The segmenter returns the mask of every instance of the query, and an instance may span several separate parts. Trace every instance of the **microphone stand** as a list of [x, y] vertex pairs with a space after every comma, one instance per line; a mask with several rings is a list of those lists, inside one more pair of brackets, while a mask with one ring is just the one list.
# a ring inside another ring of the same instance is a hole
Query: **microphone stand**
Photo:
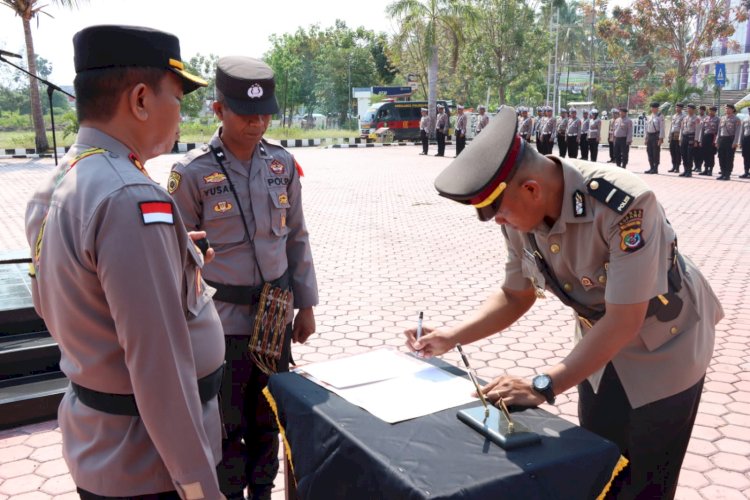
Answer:
[[54, 84], [36, 75], [34, 75], [28, 71], [12, 63], [0, 55], [0, 61], [4, 62], [10, 65], [24, 73], [47, 85], [47, 91], [49, 102], [53, 141], [53, 146], [55, 165], [59, 164], [58, 163], [55, 128], [54, 113], [52, 102], [53, 92], [56, 90], [74, 99], [75, 97]]

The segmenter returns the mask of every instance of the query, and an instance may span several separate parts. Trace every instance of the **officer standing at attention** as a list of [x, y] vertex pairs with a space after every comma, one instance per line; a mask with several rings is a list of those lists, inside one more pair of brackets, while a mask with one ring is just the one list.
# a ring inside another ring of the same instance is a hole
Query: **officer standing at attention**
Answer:
[[427, 155], [428, 153], [429, 140], [430, 128], [430, 119], [428, 115], [428, 108], [421, 108], [420, 129], [420, 136], [422, 147], [422, 151], [419, 155]]
[[559, 153], [559, 158], [566, 158], [567, 148], [566, 133], [569, 119], [567, 110], [563, 109], [560, 112], [560, 118], [557, 122], [557, 128], [556, 132], [557, 138], [557, 142]]
[[721, 173], [716, 180], [730, 180], [731, 173], [733, 169], [734, 155], [739, 142], [742, 131], [742, 125], [741, 121], [736, 115], [736, 107], [732, 104], [725, 104], [725, 116], [721, 117], [718, 138], [718, 150], [719, 162]]
[[588, 149], [590, 156], [590, 161], [597, 162], [601, 127], [601, 121], [598, 116], [598, 110], [595, 108], [591, 110], [591, 116], [589, 121], [588, 142]]
[[658, 174], [658, 170], [660, 162], [660, 152], [664, 137], [664, 120], [659, 111], [660, 102], [651, 102], [650, 107], [651, 113], [647, 118], [645, 123], [646, 145], [649, 164], [649, 169], [644, 172], [646, 174]]
[[477, 135], [488, 125], [489, 121], [489, 117], [486, 113], [486, 107], [483, 105], [478, 105], [478, 111], [479, 115], [477, 119], [477, 124], [475, 128], [475, 135]]
[[741, 142], [743, 161], [744, 173], [738, 178], [746, 179], [750, 178], [750, 120], [744, 120], [742, 123], [742, 144]]
[[500, 223], [507, 247], [504, 284], [465, 323], [437, 329], [424, 327], [420, 341], [415, 338], [415, 329], [406, 330], [407, 346], [427, 357], [442, 355], [458, 343], [466, 344], [488, 337], [513, 325], [546, 293], [552, 293], [576, 313], [576, 344], [563, 361], [543, 369], [531, 380], [504, 375], [493, 380], [481, 390], [494, 405], [501, 397], [507, 405], [532, 406], [554, 403], [556, 397], [578, 384], [580, 425], [616, 443], [630, 463], [613, 481], [611, 492], [615, 498], [674, 499], [680, 470], [699, 405], [706, 370], [712, 357], [716, 323], [724, 316], [721, 306], [699, 269], [678, 250], [676, 235], [653, 191], [639, 178], [623, 170], [587, 162], [574, 162], [538, 155], [516, 135], [514, 109], [504, 107], [484, 134], [438, 176], [434, 184], [440, 195], [476, 208], [480, 220]]
[[694, 152], [698, 144], [698, 140], [701, 133], [701, 120], [696, 114], [696, 105], [690, 102], [687, 106], [687, 114], [684, 118], [682, 123], [680, 144], [681, 148], [681, 154], [683, 165], [683, 173], [680, 174], [681, 177], [692, 177], [692, 173], [694, 161]]
[[521, 117], [518, 134], [528, 142], [529, 142], [532, 134], [533, 120], [528, 113], [528, 108], [525, 107], [521, 109]]
[[580, 142], [580, 156], [582, 160], [588, 161], [588, 135], [590, 124], [589, 114], [588, 110], [583, 110], [582, 114]]
[[464, 113], [464, 105], [457, 105], [457, 117], [455, 129], [456, 133], [456, 158], [461, 152], [465, 147], [466, 143], [467, 117]]
[[436, 137], [438, 153], [434, 156], [442, 157], [444, 156], [445, 146], [445, 138], [447, 134], [449, 121], [448, 116], [445, 112], [443, 104], [437, 104], [436, 131]]
[[683, 121], [686, 115], [683, 112], [684, 104], [678, 101], [675, 106], [675, 112], [672, 116], [671, 120], [670, 137], [670, 152], [672, 163], [672, 168], [667, 172], [679, 172], [679, 168], [681, 161], [681, 156], [680, 141]]
[[189, 236], [168, 192], [150, 178], [142, 163], [170, 151], [179, 133], [180, 103], [184, 95], [207, 83], [183, 70], [178, 39], [170, 34], [142, 27], [110, 25], [87, 27], [73, 36], [77, 111], [80, 127], [73, 147], [28, 203], [25, 220], [27, 241], [33, 250], [32, 287], [35, 307], [61, 348], [60, 368], [72, 382], [60, 404], [58, 420], [63, 438], [63, 455], [82, 500], [116, 497], [196, 500], [221, 498], [215, 468], [221, 457], [221, 424], [217, 396], [222, 374], [224, 350], [222, 328], [208, 288], [200, 276], [204, 260], [191, 238], [204, 238], [203, 232]]
[[701, 127], [701, 134], [700, 141], [702, 150], [701, 154], [704, 164], [703, 170], [699, 175], [711, 176], [715, 164], [716, 146], [715, 148], [716, 138], [720, 124], [720, 118], [716, 116], [717, 106], [710, 106], [708, 113], [703, 119]]
[[543, 153], [544, 151], [544, 147], [542, 143], [542, 130], [545, 120], [544, 111], [545, 107], [539, 106], [537, 108], [537, 115], [534, 121], [534, 127], [536, 147], [538, 152]]
[[557, 121], [555, 116], [553, 116], [553, 110], [551, 106], [545, 106], [545, 121], [543, 122], [542, 137], [542, 141], [544, 145], [545, 154], [552, 154], [555, 136], [556, 126]]
[[610, 113], [611, 114], [609, 122], [608, 132], [608, 136], [609, 158], [608, 163], [615, 163], [614, 148], [614, 124], [615, 120], [619, 117], [619, 109], [613, 108]]
[[618, 167], [626, 168], [629, 160], [629, 149], [632, 142], [633, 134], [633, 122], [627, 115], [628, 109], [622, 106], [619, 110], [619, 118], [615, 120], [613, 136], [615, 142], [614, 146], [615, 162]]
[[[247, 486], [250, 499], [269, 499], [278, 469], [278, 431], [274, 414], [262, 393], [271, 372], [288, 371], [292, 340], [303, 344], [316, 329], [313, 308], [318, 302], [316, 277], [302, 206], [300, 177], [303, 173], [292, 155], [279, 146], [271, 144], [262, 138], [274, 114], [278, 112], [273, 70], [261, 60], [240, 56], [219, 58], [216, 71], [216, 100], [211, 107], [222, 124], [208, 144], [189, 153], [173, 167], [169, 182], [169, 189], [189, 229], [202, 229], [215, 247], [215, 259], [205, 270], [206, 281], [217, 290], [214, 299], [224, 327], [227, 369], [221, 392], [222, 411], [227, 435], [223, 443], [223, 458], [218, 470], [221, 489], [228, 499], [244, 499], [243, 491]], [[280, 314], [264, 307], [269, 300], [279, 304]], [[265, 322], [264, 310], [273, 324], [271, 329]], [[265, 286], [272, 287], [273, 294], [265, 294]], [[284, 297], [290, 290], [293, 297]]]
[[568, 157], [574, 159], [578, 157], [578, 147], [580, 142], [581, 120], [577, 116], [577, 112], [575, 108], [570, 108], [569, 112], [570, 116], [566, 132], [566, 136]]
[[706, 113], [706, 106], [701, 104], [698, 108], [698, 112], [697, 115], [700, 121], [701, 133], [696, 135], [696, 142], [695, 146], [692, 151], [693, 157], [693, 172], [701, 172], [704, 163], [702, 143], [701, 144], [702, 128], [703, 124], [707, 116]]

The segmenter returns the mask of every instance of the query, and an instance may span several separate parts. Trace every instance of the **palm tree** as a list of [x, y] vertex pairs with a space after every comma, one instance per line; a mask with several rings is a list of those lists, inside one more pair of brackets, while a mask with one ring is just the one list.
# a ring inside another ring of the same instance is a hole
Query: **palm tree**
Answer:
[[652, 100], [669, 103], [673, 106], [678, 102], [688, 102], [703, 94], [703, 90], [697, 87], [689, 86], [685, 77], [677, 77], [671, 87], [660, 91], [656, 93], [652, 96]]
[[[0, 0], [0, 5], [4, 5], [13, 10], [15, 14], [21, 18], [25, 37], [26, 51], [28, 70], [32, 75], [37, 75], [37, 65], [30, 23], [38, 14], [48, 14], [42, 10], [47, 5], [40, 5], [39, 0]], [[42, 111], [38, 83], [35, 78], [29, 76], [30, 82], [32, 119], [34, 127], [36, 148], [38, 152], [44, 152], [49, 148]], [[77, 7], [78, 0], [52, 0], [52, 3], [71, 8]]]
[[428, 81], [428, 112], [432, 122], [435, 123], [438, 75], [438, 45], [442, 34], [447, 34], [449, 39], [453, 43], [452, 62], [453, 68], [457, 64], [458, 52], [457, 48], [462, 40], [460, 25], [461, 16], [469, 11], [468, 6], [459, 0], [396, 0], [385, 9], [390, 18], [402, 18], [401, 31], [409, 30], [418, 26], [424, 26], [426, 55], [429, 62], [427, 69]]

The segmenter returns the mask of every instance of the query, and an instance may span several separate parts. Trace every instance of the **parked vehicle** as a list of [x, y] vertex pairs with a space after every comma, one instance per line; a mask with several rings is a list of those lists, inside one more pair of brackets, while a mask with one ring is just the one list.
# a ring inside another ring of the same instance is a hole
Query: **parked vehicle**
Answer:
[[[393, 134], [394, 140], [418, 140], [420, 136], [419, 127], [421, 116], [420, 110], [428, 106], [427, 101], [397, 101], [387, 100], [373, 105], [360, 120], [360, 132], [362, 138], [376, 138], [377, 131], [384, 132], [386, 129]], [[444, 100], [436, 101], [445, 107], [446, 112], [450, 114], [448, 103]]]

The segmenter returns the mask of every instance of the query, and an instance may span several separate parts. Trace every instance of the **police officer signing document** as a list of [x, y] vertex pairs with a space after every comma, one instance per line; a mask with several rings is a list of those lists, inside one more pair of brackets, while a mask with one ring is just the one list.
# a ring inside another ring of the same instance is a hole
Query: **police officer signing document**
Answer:
[[270, 373], [289, 370], [291, 340], [303, 343], [316, 330], [312, 307], [318, 303], [317, 285], [308, 235], [302, 208], [300, 176], [303, 172], [289, 152], [262, 139], [273, 114], [278, 112], [273, 71], [262, 61], [246, 57], [232, 56], [218, 60], [216, 79], [217, 99], [212, 108], [222, 124], [207, 146], [192, 151], [173, 167], [168, 186], [188, 228], [205, 231], [215, 251], [215, 259], [204, 269], [207, 282], [217, 290], [214, 299], [224, 327], [227, 369], [221, 392], [221, 402], [227, 436], [223, 444], [223, 459], [219, 467], [220, 488], [228, 498], [243, 498], [246, 486], [251, 499], [269, 499], [278, 469], [278, 431], [274, 416], [262, 392]]
[[33, 303], [61, 349], [61, 369], [72, 382], [59, 407], [59, 423], [63, 437], [63, 455], [83, 500], [114, 497], [198, 500], [221, 498], [215, 468], [221, 457], [221, 424], [217, 398], [224, 356], [221, 323], [202, 275], [203, 261], [167, 191], [151, 179], [141, 163], [170, 151], [177, 137], [182, 95], [206, 84], [183, 70], [178, 39], [171, 34], [139, 27], [92, 26], [74, 35], [77, 108], [80, 128], [74, 145], [54, 172], [32, 196], [26, 211], [26, 233], [33, 255]]
[[654, 193], [641, 179], [622, 169], [593, 163], [540, 155], [517, 136], [515, 110], [504, 106], [485, 132], [439, 175], [434, 184], [441, 195], [477, 209], [480, 220], [500, 223], [508, 251], [504, 284], [472, 318], [457, 326], [425, 330], [418, 342], [413, 329], [406, 332], [407, 346], [428, 356], [441, 355], [456, 346], [478, 340], [510, 327], [548, 293], [556, 296], [573, 310], [576, 327], [576, 345], [561, 363], [542, 369], [531, 381], [502, 375], [482, 388], [491, 401], [524, 406], [554, 403], [556, 396], [578, 385], [580, 425], [616, 443], [630, 463], [615, 479], [612, 492], [616, 498], [673, 499], [699, 402], [705, 373], [713, 352], [715, 325], [724, 314], [707, 281], [692, 262], [680, 253], [675, 233]]

